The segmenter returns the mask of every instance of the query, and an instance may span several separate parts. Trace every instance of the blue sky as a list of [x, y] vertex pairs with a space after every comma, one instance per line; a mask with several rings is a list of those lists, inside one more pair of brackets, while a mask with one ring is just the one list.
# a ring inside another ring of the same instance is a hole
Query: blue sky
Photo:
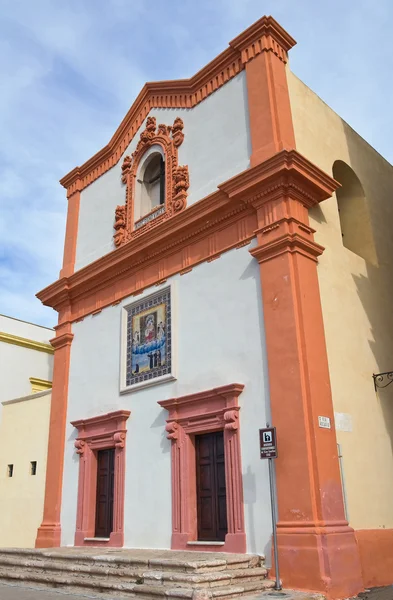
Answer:
[[65, 192], [57, 181], [75, 166], [81, 164], [108, 142], [146, 80], [188, 78], [228, 46], [230, 40], [264, 14], [273, 15], [299, 43], [291, 52], [291, 69], [389, 161], [393, 162], [393, 124], [392, 111], [393, 89], [393, 55], [390, 46], [393, 29], [393, 0], [332, 0], [321, 2], [314, 0], [71, 0], [62, 3], [51, 0], [0, 0], [0, 266], [0, 313], [50, 326], [56, 323], [57, 315], [52, 309], [42, 306], [35, 296], [36, 292], [57, 279], [62, 257], [66, 209]]

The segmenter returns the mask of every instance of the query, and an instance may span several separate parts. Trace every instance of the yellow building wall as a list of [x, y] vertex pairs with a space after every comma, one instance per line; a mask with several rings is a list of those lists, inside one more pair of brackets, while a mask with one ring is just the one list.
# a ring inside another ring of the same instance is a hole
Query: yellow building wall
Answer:
[[[44, 496], [49, 423], [50, 401], [51, 397], [50, 390], [29, 396], [24, 399], [3, 403], [3, 409], [0, 427], [0, 547], [34, 547], [37, 530], [42, 520]], [[31, 461], [37, 461], [37, 467], [36, 476], [30, 473]], [[7, 477], [7, 468], [8, 464], [13, 464], [13, 477]]]
[[[354, 170], [364, 188], [369, 212], [376, 253], [376, 264], [371, 264], [343, 246], [336, 195], [310, 211], [310, 224], [316, 231], [315, 240], [326, 248], [319, 261], [318, 270], [334, 407], [335, 413], [344, 413], [347, 423], [337, 434], [337, 440], [341, 447], [349, 522], [356, 529], [393, 528], [393, 385], [375, 393], [372, 374], [393, 370], [393, 234], [393, 168], [314, 93], [289, 71], [288, 78], [297, 150], [331, 176], [334, 161], [342, 160]], [[338, 428], [342, 427], [339, 415], [336, 421]]]

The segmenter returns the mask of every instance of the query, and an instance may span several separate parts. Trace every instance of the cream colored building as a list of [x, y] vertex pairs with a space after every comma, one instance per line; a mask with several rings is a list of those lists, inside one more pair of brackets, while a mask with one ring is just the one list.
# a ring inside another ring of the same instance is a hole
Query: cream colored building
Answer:
[[53, 330], [1, 315], [0, 320], [0, 522], [0, 546], [21, 547], [33, 547], [37, 528], [42, 517], [45, 483], [49, 420], [53, 363], [53, 349], [49, 343], [54, 334]]

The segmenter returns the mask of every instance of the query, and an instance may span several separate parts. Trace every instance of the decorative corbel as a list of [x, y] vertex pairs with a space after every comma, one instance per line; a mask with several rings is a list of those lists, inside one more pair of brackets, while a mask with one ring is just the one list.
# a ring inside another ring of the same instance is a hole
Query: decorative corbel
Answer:
[[225, 428], [226, 430], [235, 431], [238, 429], [239, 425], [238, 421], [239, 419], [239, 414], [237, 410], [229, 410], [224, 413]]
[[125, 440], [126, 436], [124, 432], [115, 432], [114, 435], [115, 448], [124, 448], [125, 446]]
[[85, 449], [85, 442], [84, 440], [76, 439], [74, 443], [74, 445], [76, 449], [76, 453], [80, 455], [81, 455], [84, 453]]
[[178, 436], [178, 425], [179, 424], [174, 421], [167, 423], [165, 429], [167, 433], [167, 439], [172, 440], [177, 440]]

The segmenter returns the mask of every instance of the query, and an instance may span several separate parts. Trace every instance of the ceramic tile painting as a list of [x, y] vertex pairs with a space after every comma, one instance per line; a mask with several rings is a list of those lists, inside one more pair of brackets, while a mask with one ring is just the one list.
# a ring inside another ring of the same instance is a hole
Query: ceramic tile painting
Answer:
[[127, 354], [126, 387], [170, 374], [171, 370], [171, 308], [170, 287], [148, 297], [127, 307]]

